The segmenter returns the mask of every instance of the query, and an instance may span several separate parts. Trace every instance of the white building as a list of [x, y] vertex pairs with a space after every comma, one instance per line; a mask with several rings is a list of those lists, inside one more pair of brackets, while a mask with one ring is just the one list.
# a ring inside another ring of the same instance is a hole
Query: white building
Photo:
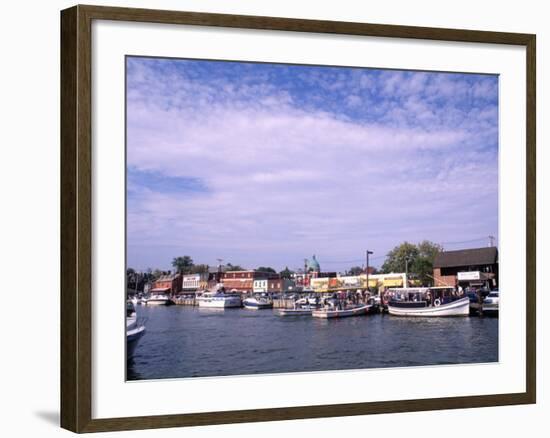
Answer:
[[268, 279], [266, 278], [259, 278], [254, 280], [253, 285], [253, 292], [256, 293], [264, 293], [268, 292]]
[[189, 274], [183, 276], [182, 285], [182, 290], [185, 291], [195, 291], [199, 289], [200, 288], [201, 274]]

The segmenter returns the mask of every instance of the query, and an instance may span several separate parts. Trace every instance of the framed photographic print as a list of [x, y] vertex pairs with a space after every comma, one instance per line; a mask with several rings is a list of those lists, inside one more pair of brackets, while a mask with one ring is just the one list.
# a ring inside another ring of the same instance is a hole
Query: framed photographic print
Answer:
[[535, 403], [536, 370], [535, 193], [535, 35], [527, 34], [88, 6], [76, 6], [61, 12], [61, 278], [61, 424], [76, 433]]

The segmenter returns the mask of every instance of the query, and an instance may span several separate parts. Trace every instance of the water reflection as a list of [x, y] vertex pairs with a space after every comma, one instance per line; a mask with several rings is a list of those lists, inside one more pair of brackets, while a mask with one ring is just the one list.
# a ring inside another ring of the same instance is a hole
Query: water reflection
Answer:
[[489, 362], [498, 361], [498, 319], [473, 317], [453, 318], [412, 318], [377, 315], [331, 320], [302, 317], [280, 318], [272, 310], [220, 309], [202, 309], [182, 306], [154, 307], [137, 306], [138, 316], [148, 317], [146, 334], [137, 346], [133, 360], [128, 363], [127, 380], [187, 377], [330, 370]]

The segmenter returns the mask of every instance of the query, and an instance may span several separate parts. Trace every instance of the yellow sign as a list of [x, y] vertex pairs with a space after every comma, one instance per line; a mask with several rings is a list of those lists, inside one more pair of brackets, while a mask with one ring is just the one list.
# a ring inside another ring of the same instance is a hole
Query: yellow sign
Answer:
[[403, 286], [403, 282], [402, 278], [391, 278], [389, 279], [385, 279], [384, 278], [383, 283], [385, 287], [399, 287]]

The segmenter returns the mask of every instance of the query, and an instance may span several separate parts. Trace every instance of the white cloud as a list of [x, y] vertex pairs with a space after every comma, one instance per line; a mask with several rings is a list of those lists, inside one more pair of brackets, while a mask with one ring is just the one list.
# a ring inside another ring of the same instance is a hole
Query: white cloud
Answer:
[[[145, 253], [153, 247], [152, 255], [190, 253], [198, 262], [213, 263], [218, 256], [249, 266], [274, 264], [280, 267], [314, 253], [345, 260], [362, 253], [367, 244], [382, 252], [403, 240], [448, 240], [458, 235], [467, 236], [494, 233], [496, 224], [497, 182], [496, 151], [477, 143], [495, 141], [494, 107], [473, 108], [469, 118], [458, 108], [433, 107], [431, 99], [467, 92], [466, 84], [438, 79], [428, 86], [426, 74], [407, 79], [401, 72], [393, 72], [384, 84], [384, 93], [401, 93], [403, 100], [373, 103], [384, 111], [378, 121], [357, 121], [339, 113], [299, 106], [292, 94], [268, 82], [256, 84], [253, 77], [242, 77], [237, 83], [213, 83], [179, 76], [173, 72], [163, 74], [138, 64], [131, 71], [132, 89], [128, 96], [128, 165], [139, 171], [154, 171], [169, 176], [201, 179], [208, 191], [199, 193], [159, 193], [146, 188], [146, 181], [136, 181], [128, 213], [128, 237], [136, 263], [143, 263]], [[310, 83], [338, 90], [346, 85], [346, 77], [338, 77], [330, 84], [313, 75], [306, 78]], [[376, 83], [371, 77], [355, 74], [355, 81], [369, 87]], [[361, 97], [350, 92], [345, 102], [352, 107], [361, 104]], [[489, 93], [481, 88], [473, 94]], [[423, 90], [430, 98], [419, 97]]]

